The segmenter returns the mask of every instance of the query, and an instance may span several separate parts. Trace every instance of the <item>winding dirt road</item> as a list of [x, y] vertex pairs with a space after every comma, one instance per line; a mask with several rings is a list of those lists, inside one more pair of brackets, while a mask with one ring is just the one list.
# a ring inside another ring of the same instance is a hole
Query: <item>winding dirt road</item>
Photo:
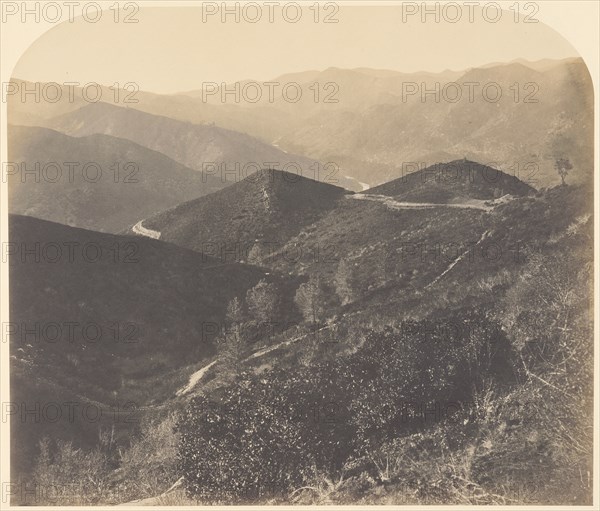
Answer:
[[139, 222], [132, 227], [133, 232], [139, 235], [147, 237], [154, 239], [160, 239], [161, 234], [160, 232], [145, 228], [143, 225], [144, 220], [140, 220]]
[[403, 202], [397, 201], [392, 197], [375, 194], [361, 194], [348, 195], [347, 199], [364, 200], [379, 202], [385, 205], [390, 209], [421, 209], [444, 208], [467, 209], [474, 209], [486, 211], [492, 210], [494, 206], [489, 204], [492, 201], [474, 199], [465, 203], [429, 203]]

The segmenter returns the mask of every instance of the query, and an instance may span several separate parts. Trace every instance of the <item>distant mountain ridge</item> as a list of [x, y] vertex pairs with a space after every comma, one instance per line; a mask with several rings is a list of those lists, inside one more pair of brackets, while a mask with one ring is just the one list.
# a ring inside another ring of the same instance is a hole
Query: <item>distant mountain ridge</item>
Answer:
[[[279, 83], [296, 81], [304, 91], [299, 103], [290, 103], [278, 96], [272, 101], [229, 103], [223, 104], [218, 94], [210, 96], [205, 103], [197, 90], [170, 96], [139, 91], [136, 96], [135, 110], [196, 124], [209, 124], [249, 135], [269, 145], [274, 144], [286, 151], [319, 160], [335, 162], [340, 168], [339, 176], [348, 176], [374, 186], [401, 176], [403, 162], [422, 162], [427, 165], [464, 157], [477, 161], [489, 162], [538, 188], [560, 184], [560, 179], [554, 168], [556, 158], [569, 158], [574, 166], [570, 179], [573, 183], [587, 182], [593, 165], [593, 86], [588, 70], [582, 58], [530, 62], [519, 59], [509, 63], [494, 63], [460, 71], [408, 73], [360, 68], [351, 70], [335, 68], [286, 74], [272, 80]], [[34, 124], [85, 133], [87, 128], [66, 122], [65, 126], [52, 125], [53, 118], [87, 105], [81, 100], [68, 104], [45, 105], [42, 110], [36, 103], [23, 103], [13, 96], [8, 97], [9, 121], [16, 124]], [[178, 141], [171, 139], [164, 145], [152, 149], [174, 152], [164, 153], [193, 168], [199, 163], [191, 153], [188, 160], [178, 148]], [[442, 95], [445, 86], [454, 83], [461, 87], [462, 99], [456, 102], [443, 100]], [[497, 102], [486, 100], [481, 91], [489, 84], [497, 84], [503, 94]], [[440, 101], [421, 101], [421, 89], [434, 90], [440, 89]], [[476, 81], [475, 100], [469, 101], [469, 92], [463, 83]], [[315, 100], [313, 86], [319, 84], [320, 96]], [[417, 91], [409, 93], [405, 83], [416, 85]], [[106, 89], [105, 99], [108, 103], [114, 92]], [[329, 92], [333, 101], [323, 100]], [[99, 133], [107, 128], [97, 125]], [[85, 116], [84, 122], [94, 122]]]
[[[13, 166], [8, 177], [9, 212], [32, 216], [73, 226], [115, 233], [123, 231], [145, 217], [190, 199], [218, 190], [224, 186], [220, 179], [213, 176], [205, 176], [174, 161], [163, 154], [146, 148], [127, 140], [99, 134], [76, 138], [46, 128], [10, 126], [8, 132], [8, 158]], [[24, 168], [34, 171], [26, 173]], [[70, 168], [66, 163], [74, 163]]]
[[[574, 184], [588, 181], [593, 163], [593, 86], [587, 67], [581, 58], [568, 58], [560, 60], [545, 59], [532, 62], [520, 59], [505, 63], [492, 63], [459, 71], [405, 73], [387, 70], [330, 68], [320, 71], [287, 74], [273, 80], [277, 83], [297, 81], [304, 93], [299, 103], [291, 104], [280, 98], [271, 103], [246, 104], [238, 112], [234, 104], [222, 104], [220, 94], [208, 95], [205, 107], [221, 108], [214, 118], [218, 125], [231, 126], [268, 141], [276, 139], [279, 146], [289, 151], [336, 162], [344, 174], [374, 186], [402, 176], [402, 163], [419, 162], [426, 166], [463, 157], [482, 162], [494, 162], [494, 166], [513, 174], [536, 188], [552, 186], [561, 182], [553, 166], [557, 158], [569, 158], [574, 166], [570, 179]], [[317, 83], [322, 89], [327, 83], [335, 85], [334, 102], [323, 102], [323, 94], [316, 102], [311, 87]], [[257, 122], [247, 123], [248, 110]], [[437, 98], [431, 92], [423, 98], [423, 91], [437, 91]], [[198, 99], [202, 91], [188, 94]]]
[[98, 103], [89, 105], [56, 118], [50, 123], [54, 129], [72, 136], [82, 136], [98, 133], [107, 134], [130, 140], [153, 150], [158, 151], [191, 168], [208, 173], [215, 173], [214, 167], [210, 164], [225, 165], [226, 172], [217, 171], [216, 176], [224, 182], [234, 182], [270, 163], [273, 168], [282, 168], [290, 164], [297, 168], [301, 168], [304, 176], [315, 172], [317, 162], [306, 157], [288, 154], [274, 146], [260, 141], [246, 134], [212, 125], [200, 125], [151, 114], [132, 108], [125, 108], [104, 103]]
[[[403, 163], [432, 164], [464, 157], [474, 161], [489, 162], [538, 188], [561, 184], [554, 165], [557, 158], [569, 158], [574, 167], [569, 180], [574, 183], [589, 181], [593, 164], [593, 92], [591, 78], [582, 59], [566, 59], [542, 70], [532, 69], [520, 63], [468, 70], [459, 77], [410, 79], [410, 93], [403, 94], [403, 78], [399, 79], [388, 94], [375, 101], [370, 98], [361, 105], [356, 105], [351, 98], [341, 102], [335, 108], [315, 107], [312, 115], [296, 125], [290, 123], [288, 132], [279, 141], [281, 147], [294, 152], [310, 151], [316, 157], [337, 161], [345, 173], [372, 185], [378, 185], [401, 176]], [[446, 92], [449, 100], [444, 99], [444, 88], [449, 84], [457, 84], [462, 97], [454, 102], [457, 85], [450, 85]], [[471, 102], [468, 88], [462, 84], [469, 82], [477, 84]], [[438, 91], [438, 99], [435, 94], [422, 95], [425, 90]], [[496, 101], [491, 89], [499, 90], [500, 98]]]

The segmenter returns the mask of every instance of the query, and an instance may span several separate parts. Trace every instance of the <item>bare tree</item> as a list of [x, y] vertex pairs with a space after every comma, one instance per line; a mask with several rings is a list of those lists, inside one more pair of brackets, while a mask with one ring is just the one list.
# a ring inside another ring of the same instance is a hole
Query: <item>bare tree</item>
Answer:
[[555, 168], [562, 180], [562, 185], [565, 186], [566, 184], [565, 180], [568, 174], [573, 167], [572, 163], [570, 162], [568, 158], [558, 158], [555, 162]]
[[296, 292], [294, 300], [301, 312], [305, 320], [311, 322], [315, 326], [325, 313], [325, 303], [326, 297], [322, 282], [319, 274], [313, 274], [306, 283], [301, 284]]

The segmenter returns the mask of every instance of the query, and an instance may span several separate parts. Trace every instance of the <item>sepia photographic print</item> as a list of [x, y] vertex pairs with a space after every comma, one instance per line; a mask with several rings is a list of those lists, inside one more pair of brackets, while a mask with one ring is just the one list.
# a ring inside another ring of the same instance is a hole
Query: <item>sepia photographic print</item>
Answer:
[[405, 509], [421, 508], [598, 509], [598, 301], [598, 101], [600, 1], [88, 1], [1, 1], [0, 386], [1, 390], [0, 509], [195, 507]]

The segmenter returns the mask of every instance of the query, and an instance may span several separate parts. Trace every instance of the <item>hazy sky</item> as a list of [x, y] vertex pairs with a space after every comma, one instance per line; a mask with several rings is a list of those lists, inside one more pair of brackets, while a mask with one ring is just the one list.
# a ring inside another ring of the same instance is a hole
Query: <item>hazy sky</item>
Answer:
[[[515, 22], [513, 11], [503, 11], [497, 23], [486, 22], [478, 7], [473, 13], [474, 23], [469, 22], [468, 8], [463, 7], [460, 21], [451, 24], [447, 19], [459, 14], [448, 9], [437, 24], [432, 13], [423, 24], [419, 13], [404, 20], [401, 6], [342, 6], [336, 13], [321, 8], [319, 24], [314, 21], [315, 12], [305, 8], [298, 23], [286, 22], [280, 8], [273, 9], [274, 23], [269, 22], [268, 7], [241, 12], [238, 24], [230, 14], [224, 24], [219, 13], [210, 16], [199, 7], [142, 7], [135, 16], [139, 23], [115, 23], [111, 13], [107, 12], [98, 23], [90, 23], [78, 18], [75, 22], [59, 24], [36, 41], [23, 56], [14, 71], [13, 76], [34, 81], [68, 81], [114, 83], [136, 82], [142, 90], [166, 93], [200, 88], [203, 81], [228, 82], [249, 78], [266, 81], [284, 73], [332, 67], [350, 68], [361, 67], [381, 68], [410, 72], [424, 70], [464, 69], [486, 63], [524, 58], [528, 60], [577, 56], [575, 49], [559, 34], [542, 23]], [[323, 23], [323, 16], [330, 15], [339, 23]], [[291, 21], [297, 14], [291, 8], [286, 14]], [[247, 22], [259, 13], [262, 18], [256, 23]], [[487, 13], [490, 19], [497, 14], [491, 11]]]

